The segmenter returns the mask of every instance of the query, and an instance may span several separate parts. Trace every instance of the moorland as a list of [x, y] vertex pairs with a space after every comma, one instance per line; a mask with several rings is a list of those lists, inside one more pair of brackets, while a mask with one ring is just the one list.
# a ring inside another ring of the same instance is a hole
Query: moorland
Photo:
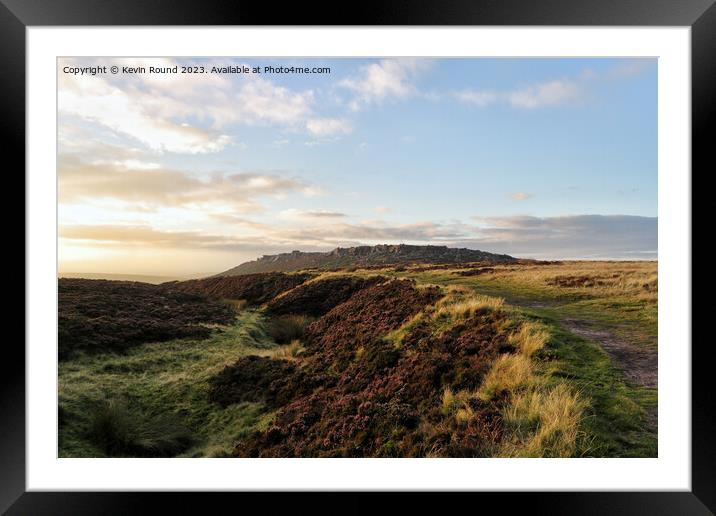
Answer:
[[58, 331], [59, 387], [58, 395], [59, 457], [654, 457], [657, 453], [657, 335], [658, 285], [657, 262], [520, 260], [504, 255], [458, 253], [453, 250], [387, 246], [306, 256], [298, 252], [258, 260], [240, 269], [201, 279], [158, 283], [60, 278]]

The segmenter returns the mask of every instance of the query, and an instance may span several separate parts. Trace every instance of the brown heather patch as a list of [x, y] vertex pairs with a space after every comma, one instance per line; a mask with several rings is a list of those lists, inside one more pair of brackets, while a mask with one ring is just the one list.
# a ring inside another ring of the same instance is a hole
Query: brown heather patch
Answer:
[[260, 273], [235, 276], [224, 276], [177, 282], [173, 282], [162, 284], [164, 287], [183, 292], [199, 294], [219, 299], [244, 300], [251, 304], [259, 305], [271, 300], [280, 294], [297, 286], [313, 276], [309, 274]]
[[[269, 388], [262, 386], [256, 393], [277, 391], [291, 398], [279, 410], [267, 429], [236, 444], [235, 455], [269, 457], [352, 457], [489, 456], [500, 441], [502, 433], [500, 407], [474, 397], [461, 406], [460, 417], [446, 416], [441, 409], [444, 389], [477, 389], [495, 357], [514, 349], [509, 343], [504, 313], [484, 306], [468, 312], [445, 331], [432, 332], [423, 327], [436, 320], [429, 318], [411, 328], [400, 347], [384, 337], [439, 300], [442, 295], [437, 288], [417, 288], [411, 281], [393, 280], [363, 289], [309, 326], [305, 342], [306, 349], [296, 363], [266, 359], [266, 363], [244, 360], [222, 372], [221, 390], [231, 396], [222, 398], [224, 403], [257, 398], [245, 396], [259, 383], [267, 381], [237, 371], [242, 368], [270, 368]], [[310, 384], [311, 390], [295, 388], [291, 391], [283, 386]], [[273, 405], [277, 397], [271, 394], [265, 400]]]

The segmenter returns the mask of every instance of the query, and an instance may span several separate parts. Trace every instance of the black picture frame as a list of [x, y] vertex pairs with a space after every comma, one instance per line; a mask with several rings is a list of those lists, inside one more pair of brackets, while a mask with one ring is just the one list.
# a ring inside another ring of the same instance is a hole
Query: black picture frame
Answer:
[[[197, 25], [418, 25], [691, 26], [692, 118], [692, 177], [716, 170], [712, 151], [716, 101], [716, 0], [543, 0], [537, 3], [514, 0], [450, 0], [396, 1], [364, 0], [354, 3], [276, 4], [243, 1], [135, 0], [0, 0], [0, 73], [2, 113], [0, 123], [5, 161], [25, 170], [25, 29], [30, 26]], [[12, 514], [124, 514], [147, 511], [158, 502], [164, 511], [209, 512], [211, 506], [227, 503], [239, 510], [237, 496], [244, 508], [253, 507], [256, 494], [212, 493], [95, 493], [25, 492], [25, 355], [18, 339], [6, 340], [0, 366], [0, 510]], [[708, 340], [692, 345], [692, 491], [686, 492], [586, 492], [453, 494], [450, 505], [467, 502], [453, 497], [479, 496], [479, 504], [499, 502], [502, 511], [520, 506], [533, 513], [571, 514], [713, 514], [716, 509], [716, 427], [709, 379], [712, 375]], [[271, 512], [288, 503], [291, 511], [354, 513], [367, 511], [380, 504], [379, 494], [351, 494], [335, 501], [334, 495], [307, 493], [287, 499], [285, 495], [272, 494]], [[431, 504], [421, 492], [402, 496], [402, 511], [431, 508]], [[16, 174], [7, 167], [7, 177]]]

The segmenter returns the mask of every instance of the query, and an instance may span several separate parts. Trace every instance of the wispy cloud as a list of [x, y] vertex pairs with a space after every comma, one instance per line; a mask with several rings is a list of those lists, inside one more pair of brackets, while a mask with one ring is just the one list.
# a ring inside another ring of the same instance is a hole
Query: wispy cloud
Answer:
[[346, 217], [348, 216], [344, 213], [326, 210], [308, 210], [289, 209], [279, 212], [279, 217], [287, 219], [337, 219]]
[[[317, 115], [313, 90], [294, 91], [257, 76], [246, 76], [235, 82], [216, 74], [158, 74], [144, 73], [111, 77], [99, 76], [79, 76], [59, 73], [58, 108], [61, 115], [72, 115], [101, 125], [136, 140], [153, 151], [197, 154], [219, 152], [232, 142], [225, 129], [233, 124], [256, 125], [275, 125], [293, 130], [307, 131], [314, 134], [318, 131], [347, 131], [347, 121], [339, 125]], [[118, 58], [102, 61], [104, 65], [171, 67], [177, 65], [177, 61], [169, 59], [130, 59]], [[65, 60], [67, 64], [74, 64], [75, 60]]]
[[386, 59], [376, 63], [370, 64], [364, 67], [360, 76], [342, 80], [339, 85], [355, 93], [356, 97], [350, 103], [351, 109], [356, 110], [368, 104], [379, 103], [390, 98], [406, 98], [418, 92], [412, 81], [422, 72], [431, 66], [431, 62], [425, 59], [402, 58], [404, 59]]
[[507, 91], [502, 91], [467, 89], [455, 92], [453, 96], [460, 102], [479, 107], [484, 107], [494, 104], [505, 104], [517, 109], [532, 109], [580, 103], [585, 98], [585, 88], [580, 82], [568, 80], [553, 80], [542, 83], [538, 83]]
[[60, 156], [58, 162], [60, 203], [70, 204], [91, 201], [113, 200], [143, 207], [173, 207], [197, 205], [231, 206], [234, 210], [247, 211], [259, 211], [261, 207], [257, 199], [264, 196], [278, 197], [292, 192], [310, 196], [315, 194], [315, 188], [299, 178], [274, 173], [252, 172], [215, 172], [201, 178], [180, 170], [152, 167], [134, 167], [129, 163], [87, 163], [73, 156]]
[[256, 250], [258, 245], [264, 245], [255, 239], [244, 239], [232, 236], [207, 234], [196, 231], [173, 231], [159, 230], [147, 225], [121, 225], [117, 224], [83, 225], [62, 225], [59, 229], [59, 238], [73, 241], [75, 245], [82, 244], [99, 247], [118, 248], [122, 249], [128, 246], [136, 246], [162, 248], [208, 249], [215, 250], [235, 251], [240, 250], [245, 251]]
[[598, 82], [607, 79], [629, 79], [640, 75], [654, 65], [654, 59], [627, 59], [600, 74], [591, 69], [585, 69], [578, 76], [570, 78], [557, 78], [502, 90], [469, 88], [453, 92], [452, 97], [462, 103], [479, 107], [484, 107], [496, 104], [507, 105], [514, 108], [528, 110], [569, 105], [577, 105], [582, 103], [588, 98], [589, 88]]
[[656, 61], [650, 58], [644, 59], [634, 59], [630, 58], [623, 60], [610, 69], [607, 73], [607, 77], [613, 79], [626, 79], [639, 76], [651, 68], [656, 65]]
[[533, 197], [533, 194], [527, 192], [523, 192], [519, 191], [521, 192], [513, 192], [509, 194], [510, 198], [517, 201], [521, 201], [529, 199]]
[[319, 137], [325, 137], [343, 134], [349, 134], [352, 130], [352, 126], [346, 119], [326, 118], [316, 118], [314, 119], [309, 119], [306, 124], [307, 130], [312, 134]]
[[567, 80], [554, 80], [547, 82], [530, 86], [508, 93], [508, 100], [511, 106], [521, 108], [530, 109], [578, 103], [583, 97], [584, 93], [582, 86], [575, 82]]
[[207, 234], [190, 231], [169, 231], [156, 229], [146, 225], [63, 225], [60, 230], [60, 238], [102, 246], [118, 246], [123, 243], [165, 247], [202, 248], [243, 251], [274, 249], [330, 249], [334, 247], [380, 243], [392, 243], [441, 244], [510, 254], [515, 256], [548, 259], [633, 259], [656, 258], [657, 248], [657, 218], [620, 215], [579, 215], [559, 217], [543, 217], [521, 216], [494, 218], [478, 218], [471, 224], [457, 222], [447, 223], [426, 221], [417, 223], [392, 225], [379, 221], [367, 221], [359, 223], [336, 222], [329, 220], [342, 218], [342, 214], [326, 214], [326, 222], [311, 226], [308, 219], [322, 217], [315, 213], [304, 217], [300, 225], [265, 225], [231, 214], [214, 215], [224, 222], [255, 230], [255, 234], [239, 231], [242, 236]]
[[478, 238], [465, 241], [466, 244], [479, 245], [498, 251], [522, 256], [548, 259], [589, 258], [656, 258], [658, 239], [658, 218], [622, 215], [574, 215], [558, 217], [544, 217], [522, 216], [485, 218], [475, 217], [479, 227]]

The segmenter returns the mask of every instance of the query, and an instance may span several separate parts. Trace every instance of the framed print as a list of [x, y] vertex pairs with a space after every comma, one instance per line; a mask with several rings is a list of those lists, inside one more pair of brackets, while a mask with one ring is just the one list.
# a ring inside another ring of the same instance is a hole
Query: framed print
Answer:
[[635, 1], [616, 6], [566, 1], [528, 10], [516, 3], [459, 2], [414, 6], [363, 3], [349, 16], [325, 10], [320, 23], [307, 11], [266, 12], [252, 5], [164, 3], [2, 2], [6, 153], [17, 157], [25, 171], [25, 348], [12, 347], [2, 394], [2, 508], [12, 514], [139, 512], [156, 496], [190, 510], [257, 491], [305, 491], [304, 508], [322, 504], [320, 491], [354, 491], [342, 504], [356, 513], [375, 503], [376, 491], [415, 492], [407, 505], [425, 506], [421, 491], [467, 492], [548, 513], [710, 514], [714, 509], [713, 411], [708, 401], [706, 348], [692, 337], [692, 171], [712, 165], [707, 136], [713, 113], [716, 8], [708, 0], [675, 6]]

